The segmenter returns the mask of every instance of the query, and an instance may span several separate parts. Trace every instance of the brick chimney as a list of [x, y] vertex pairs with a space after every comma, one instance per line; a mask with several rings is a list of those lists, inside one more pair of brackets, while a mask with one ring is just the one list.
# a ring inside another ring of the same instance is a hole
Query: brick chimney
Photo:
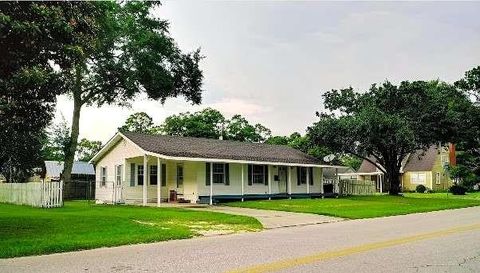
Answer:
[[451, 143], [449, 143], [449, 158], [450, 166], [456, 166], [456, 153], [455, 144]]

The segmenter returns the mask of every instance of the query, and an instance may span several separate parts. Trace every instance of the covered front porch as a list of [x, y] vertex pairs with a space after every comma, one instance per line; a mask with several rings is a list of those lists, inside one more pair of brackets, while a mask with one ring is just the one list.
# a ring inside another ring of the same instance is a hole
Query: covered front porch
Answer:
[[[115, 167], [115, 181], [112, 194], [113, 203], [120, 203], [163, 206], [161, 205], [167, 203], [192, 203], [211, 204], [229, 201], [259, 199], [301, 198], [322, 197], [328, 194], [335, 194], [335, 187], [331, 190], [324, 191], [323, 168], [342, 168], [338, 166], [327, 166], [307, 164], [294, 164], [270, 162], [255, 162], [232, 160], [198, 159], [187, 158], [180, 160], [149, 154], [145, 155], [123, 159], [125, 164]], [[327, 185], [338, 183], [338, 175], [335, 181], [327, 181]]]

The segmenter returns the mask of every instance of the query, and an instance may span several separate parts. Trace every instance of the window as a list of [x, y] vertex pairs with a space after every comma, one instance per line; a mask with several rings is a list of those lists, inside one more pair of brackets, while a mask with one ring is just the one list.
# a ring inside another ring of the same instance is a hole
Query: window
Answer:
[[249, 170], [251, 170], [251, 177], [249, 177], [249, 181], [254, 184], [267, 184], [268, 182], [268, 173], [267, 175], [268, 167], [265, 165], [249, 165]]
[[149, 177], [150, 185], [157, 185], [157, 180], [158, 176], [157, 171], [157, 165], [151, 165], [150, 168], [150, 173]]
[[117, 165], [116, 168], [116, 183], [117, 185], [121, 185], [122, 181], [122, 172], [123, 166], [121, 165]]
[[213, 183], [221, 183], [221, 184], [225, 183], [225, 164], [217, 163], [213, 163]]
[[182, 185], [183, 187], [184, 174], [183, 170], [183, 166], [182, 164], [178, 164], [177, 167], [177, 188], [181, 187]]
[[411, 179], [410, 177], [411, 183], [412, 184], [426, 184], [426, 174], [424, 173], [411, 173]]
[[101, 167], [101, 186], [106, 186], [107, 174], [107, 168], [105, 167]]
[[436, 172], [435, 177], [435, 183], [436, 185], [440, 185], [441, 183], [441, 174], [438, 172]]
[[205, 164], [206, 166], [205, 171], [206, 169], [205, 176], [206, 186], [211, 186], [210, 182], [213, 177], [213, 183], [218, 184], [222, 184], [229, 185], [229, 164], [227, 163], [214, 163], [206, 162]]
[[299, 174], [297, 174], [298, 180], [299, 178], [298, 184], [306, 184], [307, 182], [307, 168], [305, 167], [300, 167], [296, 170], [299, 171]]
[[442, 154], [441, 157], [441, 163], [443, 168], [444, 166], [444, 168], [448, 167], [449, 163], [449, 159], [448, 155]]
[[143, 182], [144, 174], [144, 166], [142, 165], [138, 165], [137, 168], [137, 185], [143, 185], [144, 183], [143, 184], [144, 180]]

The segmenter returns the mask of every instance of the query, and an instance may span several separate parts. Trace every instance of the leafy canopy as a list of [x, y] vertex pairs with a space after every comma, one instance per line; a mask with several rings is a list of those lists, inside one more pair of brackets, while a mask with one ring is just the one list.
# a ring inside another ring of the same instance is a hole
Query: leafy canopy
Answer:
[[66, 3], [61, 6], [51, 3], [33, 2], [0, 2], [0, 9], [0, 129], [0, 173], [10, 182], [24, 182], [32, 173], [32, 169], [41, 165], [44, 130], [50, 122], [52, 118], [57, 96], [66, 86], [60, 73], [52, 67], [51, 63], [55, 63], [60, 68], [71, 64], [72, 58], [65, 58], [65, 53], [72, 49], [68, 46], [72, 41], [72, 33], [84, 35], [84, 29], [81, 24], [73, 25], [65, 17], [67, 9], [72, 11], [71, 15], [75, 13], [73, 6], [82, 6], [82, 4], [75, 5], [71, 3]]
[[387, 178], [391, 185], [391, 194], [397, 194], [400, 186], [399, 174], [402, 162], [408, 154], [420, 149], [426, 149], [434, 144], [450, 142], [455, 142], [462, 134], [464, 111], [469, 105], [467, 98], [455, 88], [448, 84], [436, 81], [427, 82], [423, 81], [404, 81], [397, 86], [387, 81], [381, 85], [374, 84], [367, 92], [357, 93], [351, 88], [329, 91], [324, 96], [327, 113], [318, 114], [320, 120], [307, 129], [312, 141], [318, 145], [324, 145], [333, 150], [343, 153], [348, 153], [366, 159], [386, 173]]
[[154, 125], [153, 120], [147, 113], [143, 112], [139, 112], [130, 115], [122, 126], [118, 128], [119, 131], [124, 132], [137, 132], [142, 133], [153, 134], [158, 133], [159, 129], [158, 127]]

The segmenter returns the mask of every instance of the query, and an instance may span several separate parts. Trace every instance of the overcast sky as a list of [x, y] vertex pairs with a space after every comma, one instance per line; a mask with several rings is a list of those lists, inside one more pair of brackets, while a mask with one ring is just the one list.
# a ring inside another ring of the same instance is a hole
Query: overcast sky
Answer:
[[[110, 106], [99, 108], [82, 108], [80, 136], [104, 142], [110, 138], [129, 115], [135, 112], [144, 111], [154, 118], [155, 123], [160, 123], [169, 115], [186, 111], [195, 111], [207, 107], [215, 107], [228, 117], [238, 113], [255, 123], [259, 122], [270, 128], [275, 135], [283, 135], [297, 131], [303, 134], [306, 127], [315, 121], [315, 111], [322, 110], [321, 94], [328, 90], [351, 86], [363, 91], [373, 82], [425, 79], [441, 79], [450, 82], [460, 78], [464, 71], [480, 64], [480, 3], [382, 3], [276, 2], [165, 1], [157, 15], [170, 21], [172, 35], [184, 51], [190, 51], [200, 47], [205, 58], [200, 65], [204, 72], [203, 101], [202, 106], [192, 106], [181, 98], [168, 100], [165, 105], [139, 97], [129, 109]], [[59, 97], [56, 120], [62, 115], [69, 121], [71, 117], [72, 103], [67, 97]]]

